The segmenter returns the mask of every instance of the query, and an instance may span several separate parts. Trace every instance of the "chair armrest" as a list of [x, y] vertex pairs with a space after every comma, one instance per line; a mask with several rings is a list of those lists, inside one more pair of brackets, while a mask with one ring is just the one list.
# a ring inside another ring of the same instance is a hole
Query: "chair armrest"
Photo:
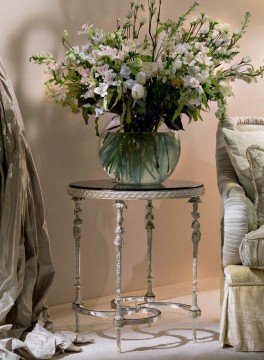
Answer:
[[239, 247], [243, 238], [248, 231], [248, 221], [247, 200], [245, 192], [239, 183], [234, 169], [225, 147], [225, 143], [221, 125], [218, 126], [217, 137], [216, 156], [217, 172], [218, 186], [220, 194], [223, 200], [224, 214], [222, 225], [222, 261], [224, 266], [240, 264], [241, 262], [239, 254]]
[[223, 234], [222, 261], [224, 266], [240, 264], [241, 260], [239, 254], [239, 248], [243, 238], [248, 232], [248, 220], [247, 199], [244, 191], [240, 184], [232, 180], [230, 181], [226, 180], [222, 187], [221, 195], [223, 200], [224, 211], [223, 224]]

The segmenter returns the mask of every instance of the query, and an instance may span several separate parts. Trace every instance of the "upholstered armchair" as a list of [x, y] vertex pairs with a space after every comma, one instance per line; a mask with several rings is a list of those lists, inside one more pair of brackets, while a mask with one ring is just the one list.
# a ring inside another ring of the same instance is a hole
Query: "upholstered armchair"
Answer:
[[217, 145], [216, 154], [218, 185], [223, 202], [224, 212], [222, 222], [222, 261], [224, 280], [222, 285], [223, 289], [222, 309], [220, 331], [220, 338], [221, 346], [228, 345], [232, 346], [238, 351], [264, 351], [264, 270], [242, 266], [239, 251], [242, 240], [246, 234], [257, 229], [258, 225], [254, 206], [251, 200], [247, 197], [243, 188], [239, 182], [235, 171], [226, 148], [222, 127], [235, 131], [239, 131], [243, 132], [248, 131], [264, 131], [264, 118], [259, 118], [237, 117], [235, 118], [228, 118], [223, 125], [219, 125], [217, 136]]

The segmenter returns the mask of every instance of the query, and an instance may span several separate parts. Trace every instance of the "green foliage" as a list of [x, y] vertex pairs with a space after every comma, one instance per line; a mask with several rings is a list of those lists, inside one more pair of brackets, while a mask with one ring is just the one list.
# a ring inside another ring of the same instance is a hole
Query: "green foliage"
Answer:
[[[68, 40], [68, 31], [64, 31], [61, 41], [66, 49], [65, 58], [61, 61], [57, 61], [52, 54], [36, 54], [29, 59], [33, 62], [46, 65], [49, 78], [46, 82], [47, 93], [56, 103], [69, 108], [75, 113], [81, 112], [86, 124], [90, 117], [95, 117], [95, 130], [98, 134], [98, 120], [105, 112], [113, 112], [120, 117], [120, 131], [131, 132], [152, 132], [157, 130], [162, 121], [175, 130], [182, 129], [181, 117], [184, 113], [193, 121], [201, 120], [203, 111], [208, 111], [212, 100], [219, 106], [215, 116], [222, 122], [227, 115], [227, 98], [232, 95], [232, 82], [238, 79], [249, 83], [263, 77], [264, 67], [254, 68], [249, 57], [233, 62], [239, 54], [238, 43], [248, 27], [250, 14], [246, 13], [239, 29], [232, 33], [229, 25], [213, 19], [201, 13], [189, 20], [189, 16], [200, 5], [195, 1], [179, 19], [162, 21], [162, 0], [148, 0], [147, 10], [139, 0], [131, 0], [125, 20], [116, 19], [117, 29], [112, 32], [105, 32], [88, 24], [83, 25], [79, 34], [85, 36], [87, 43], [81, 47], [71, 45]], [[140, 35], [145, 27], [146, 32], [142, 41]]]

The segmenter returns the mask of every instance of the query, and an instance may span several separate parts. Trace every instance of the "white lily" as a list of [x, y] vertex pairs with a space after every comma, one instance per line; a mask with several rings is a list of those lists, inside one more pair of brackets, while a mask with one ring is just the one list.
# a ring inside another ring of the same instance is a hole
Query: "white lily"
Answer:
[[133, 86], [132, 91], [132, 97], [135, 99], [141, 99], [145, 97], [146, 93], [145, 88], [140, 84], [137, 83]]
[[122, 64], [121, 68], [120, 73], [123, 78], [128, 79], [130, 78], [131, 70], [126, 64]]
[[94, 89], [94, 93], [95, 93], [101, 96], [101, 97], [105, 97], [107, 95], [108, 85], [109, 84], [104, 83], [100, 83], [99, 86]]

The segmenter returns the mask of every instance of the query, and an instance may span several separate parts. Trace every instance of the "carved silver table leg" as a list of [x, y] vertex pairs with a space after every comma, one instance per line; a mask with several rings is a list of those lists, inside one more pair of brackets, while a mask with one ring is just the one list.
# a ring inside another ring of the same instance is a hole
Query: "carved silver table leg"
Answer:
[[[74, 304], [79, 305], [81, 304], [81, 293], [80, 272], [81, 261], [80, 252], [81, 231], [81, 227], [82, 221], [80, 217], [81, 209], [81, 202], [84, 198], [78, 198], [74, 197], [73, 199], [75, 203], [73, 229], [73, 236], [75, 240], [75, 252], [76, 260], [75, 267], [76, 265], [75, 276], [75, 299]], [[78, 334], [80, 331], [80, 313], [76, 310], [75, 309], [76, 331]]]
[[124, 327], [125, 322], [122, 315], [121, 300], [121, 274], [122, 254], [122, 250], [123, 240], [122, 236], [124, 232], [123, 223], [123, 211], [126, 206], [125, 201], [116, 201], [114, 205], [117, 211], [117, 220], [116, 227], [115, 231], [116, 235], [114, 243], [116, 251], [116, 295], [115, 299], [116, 307], [116, 312], [114, 320], [114, 325], [116, 330], [117, 352], [121, 353], [121, 332], [123, 325]]
[[146, 222], [146, 226], [145, 227], [147, 231], [147, 292], [145, 296], [150, 299], [155, 297], [154, 292], [153, 294], [152, 281], [153, 277], [152, 276], [152, 234], [154, 227], [154, 217], [152, 212], [153, 208], [151, 200], [148, 200], [147, 207], [146, 206], [147, 212], [147, 213], [145, 217]]
[[193, 341], [196, 342], [197, 338], [197, 318], [201, 316], [201, 311], [197, 303], [198, 279], [197, 281], [198, 267], [198, 247], [200, 240], [201, 236], [199, 219], [200, 215], [198, 209], [199, 204], [201, 201], [199, 197], [194, 197], [189, 200], [190, 203], [193, 204], [193, 208], [192, 215], [193, 219], [192, 226], [193, 231], [192, 235], [193, 251], [193, 282], [192, 301], [192, 305], [190, 309], [190, 314], [192, 318]]

